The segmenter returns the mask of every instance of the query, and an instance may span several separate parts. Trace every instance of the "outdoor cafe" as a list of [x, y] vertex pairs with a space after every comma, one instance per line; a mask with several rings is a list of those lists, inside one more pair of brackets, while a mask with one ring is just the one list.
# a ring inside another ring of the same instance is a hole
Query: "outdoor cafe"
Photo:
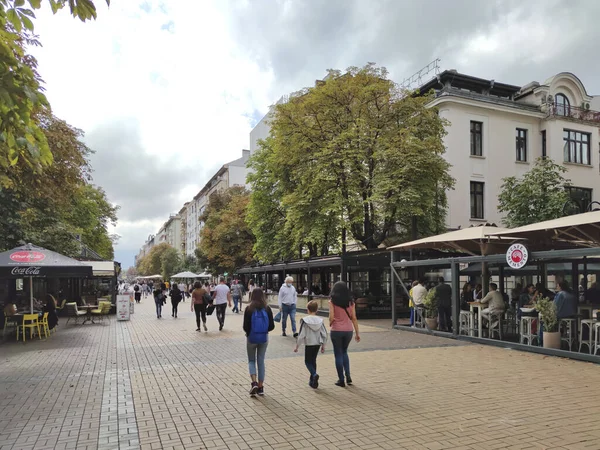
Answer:
[[[393, 325], [397, 328], [430, 333], [476, 342], [591, 361], [600, 362], [600, 288], [596, 283], [600, 274], [600, 211], [595, 211], [510, 229], [487, 225], [470, 227], [390, 247], [391, 255], [392, 297], [407, 296], [416, 280], [442, 280], [451, 286], [451, 325], [444, 330], [438, 330], [439, 299], [434, 282], [424, 284], [429, 290], [421, 303], [414, 305], [413, 315], [410, 322], [395, 310], [392, 314]], [[451, 256], [429, 259], [406, 260], [398, 257], [398, 252], [426, 248], [461, 253], [466, 256]]]
[[5, 340], [11, 335], [15, 334], [17, 339], [25, 341], [34, 337], [49, 337], [52, 331], [56, 331], [60, 316], [66, 317], [65, 323], [81, 321], [83, 323], [101, 321], [109, 314], [111, 309], [110, 294], [105, 301], [85, 302], [81, 295], [84, 280], [94, 280], [94, 271], [92, 265], [31, 244], [27, 244], [5, 252], [0, 253], [0, 300], [3, 306], [0, 322]]

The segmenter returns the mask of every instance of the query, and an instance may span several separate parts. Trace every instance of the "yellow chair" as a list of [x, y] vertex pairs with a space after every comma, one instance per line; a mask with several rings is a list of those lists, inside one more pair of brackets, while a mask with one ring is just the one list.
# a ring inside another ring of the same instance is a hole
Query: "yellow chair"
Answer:
[[103, 317], [109, 313], [111, 305], [110, 302], [100, 301], [98, 305], [98, 308], [91, 311], [92, 316], [96, 316], [100, 318], [100, 321], [103, 321]]
[[22, 324], [17, 327], [17, 341], [19, 336], [19, 331], [21, 331], [23, 336], [23, 342], [27, 341], [26, 340], [26, 329], [30, 329], [30, 339], [32, 339], [35, 329], [37, 329], [37, 333], [40, 339], [41, 339], [39, 324], [39, 314], [24, 314]]
[[38, 323], [41, 327], [41, 329], [44, 333], [46, 338], [48, 338], [50, 331], [49, 327], [48, 318], [49, 313], [48, 312], [44, 312], [41, 321]]

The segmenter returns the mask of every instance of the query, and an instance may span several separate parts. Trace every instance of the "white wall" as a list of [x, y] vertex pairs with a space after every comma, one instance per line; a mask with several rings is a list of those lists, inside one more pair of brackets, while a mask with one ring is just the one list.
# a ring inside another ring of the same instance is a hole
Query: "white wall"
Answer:
[[237, 166], [230, 166], [228, 171], [229, 175], [228, 183], [229, 187], [236, 185], [248, 187], [246, 183], [246, 178], [249, 170], [245, 167]]
[[257, 124], [250, 133], [250, 152], [253, 153], [258, 149], [258, 141], [262, 139], [266, 139], [270, 132], [270, 127], [268, 123], [269, 117], [269, 113], [267, 113]]

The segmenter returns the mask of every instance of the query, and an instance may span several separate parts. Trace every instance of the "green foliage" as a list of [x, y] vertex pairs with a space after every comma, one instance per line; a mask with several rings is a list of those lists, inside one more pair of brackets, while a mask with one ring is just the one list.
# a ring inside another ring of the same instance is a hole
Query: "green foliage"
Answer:
[[162, 273], [162, 256], [168, 249], [172, 248], [166, 243], [162, 243], [152, 247], [148, 254], [143, 257], [138, 263], [138, 272], [142, 275], [156, 275]]
[[[48, 106], [47, 99], [43, 93], [42, 80], [37, 71], [37, 61], [25, 52], [25, 45], [40, 45], [33, 34], [35, 15], [33, 11], [41, 7], [41, 0], [0, 0], [0, 170], [0, 187], [10, 187], [11, 179], [2, 173], [16, 165], [19, 160], [23, 160], [34, 169], [38, 170], [52, 163], [52, 153], [48, 143], [34, 116], [37, 110]], [[84, 21], [97, 18], [94, 3], [90, 0], [48, 0], [54, 14], [67, 4], [72, 15]]]
[[174, 248], [169, 246], [162, 254], [160, 259], [161, 261], [161, 273], [164, 280], [168, 280], [173, 275], [181, 271], [182, 265], [182, 261], [180, 253]]
[[226, 272], [231, 273], [238, 267], [245, 265], [252, 261], [252, 251], [254, 244], [254, 237], [246, 222], [247, 208], [250, 200], [249, 193], [242, 187], [232, 187], [224, 191], [219, 191], [211, 195], [208, 206], [199, 219], [204, 223], [201, 233], [200, 245], [197, 254], [199, 262], [212, 273], [221, 274]]
[[183, 258], [182, 265], [182, 270], [180, 271], [189, 271], [195, 273], [199, 273], [203, 271], [203, 269], [200, 265], [196, 256], [192, 255], [188, 255]]
[[507, 214], [503, 221], [506, 226], [511, 228], [562, 217], [565, 204], [569, 201], [569, 194], [565, 188], [571, 185], [570, 181], [561, 175], [566, 172], [566, 168], [553, 162], [550, 158], [537, 158], [534, 167], [520, 178], [514, 177], [504, 178], [498, 200], [498, 210]]
[[437, 318], [438, 314], [438, 305], [437, 298], [435, 290], [435, 287], [432, 287], [427, 293], [423, 301], [423, 305], [427, 312], [427, 317], [432, 318]]
[[248, 219], [251, 229], [257, 237], [255, 251], [259, 259], [266, 260], [289, 257], [290, 249], [307, 249], [306, 256], [326, 255], [330, 251], [338, 251], [345, 242], [341, 242], [346, 232], [348, 244], [353, 240], [366, 248], [375, 248], [392, 237], [408, 235], [412, 215], [433, 229], [443, 227], [446, 203], [445, 191], [453, 186], [454, 181], [448, 174], [449, 165], [442, 156], [445, 150], [442, 140], [445, 123], [433, 108], [426, 108], [431, 97], [406, 95], [387, 76], [387, 70], [370, 64], [362, 68], [349, 68], [345, 73], [330, 71], [326, 80], [296, 94], [286, 103], [275, 105], [270, 123], [271, 133], [251, 159], [250, 166], [254, 172], [247, 178], [252, 187]]
[[549, 332], [558, 332], [558, 322], [556, 306], [552, 300], [551, 301], [548, 297], [544, 297], [537, 300], [535, 307], [536, 311], [540, 312], [544, 326], [544, 331]]

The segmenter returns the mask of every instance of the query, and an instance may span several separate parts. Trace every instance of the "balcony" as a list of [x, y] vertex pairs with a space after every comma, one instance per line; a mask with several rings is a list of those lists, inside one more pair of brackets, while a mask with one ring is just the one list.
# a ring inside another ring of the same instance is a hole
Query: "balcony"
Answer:
[[600, 112], [588, 109], [585, 109], [577, 107], [561, 105], [547, 105], [548, 117], [558, 118], [562, 117], [566, 119], [585, 122], [590, 122], [596, 124], [600, 124]]

